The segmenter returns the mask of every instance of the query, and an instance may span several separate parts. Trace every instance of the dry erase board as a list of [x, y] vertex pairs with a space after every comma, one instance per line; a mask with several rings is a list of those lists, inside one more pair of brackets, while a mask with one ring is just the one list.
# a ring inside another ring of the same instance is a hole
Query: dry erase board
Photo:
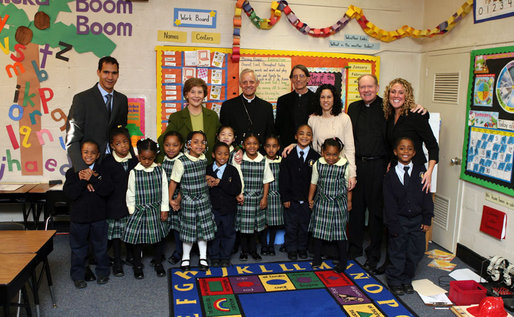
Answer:
[[479, 185], [499, 191], [514, 196], [514, 178], [512, 173], [514, 150], [514, 46], [471, 51], [470, 78], [469, 82], [465, 137], [463, 151], [464, 160], [461, 171], [461, 178]]
[[380, 58], [375, 56], [329, 53], [290, 51], [258, 50], [241, 50], [241, 57], [239, 63], [232, 63], [230, 56], [231, 49], [221, 48], [158, 46], [156, 50], [157, 100], [157, 133], [161, 134], [166, 128], [168, 118], [171, 113], [181, 110], [185, 103], [182, 93], [183, 83], [187, 78], [196, 77], [204, 79], [208, 86], [208, 94], [205, 100], [205, 106], [219, 113], [222, 102], [239, 94], [238, 76], [241, 69], [250, 68], [254, 70], [260, 82], [257, 92], [259, 97], [270, 102], [275, 106], [278, 97], [291, 91], [292, 87], [289, 78], [291, 68], [298, 63], [307, 66], [311, 74], [309, 88], [313, 90], [318, 86], [324, 83], [334, 84], [341, 93], [343, 103], [345, 107], [351, 102], [360, 99], [357, 87], [357, 78], [364, 74], [375, 74], [378, 78]]

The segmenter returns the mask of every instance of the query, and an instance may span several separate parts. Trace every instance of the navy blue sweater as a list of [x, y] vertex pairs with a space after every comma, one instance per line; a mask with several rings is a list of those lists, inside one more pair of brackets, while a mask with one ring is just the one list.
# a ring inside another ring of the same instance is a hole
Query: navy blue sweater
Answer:
[[[223, 215], [231, 213], [236, 213], [237, 209], [237, 205], [236, 196], [241, 193], [242, 183], [239, 174], [236, 168], [230, 164], [227, 165], [218, 186], [212, 187], [209, 188], [210, 198], [213, 209], [218, 211]], [[213, 162], [206, 167], [206, 174], [215, 178], [218, 178], [213, 169]]]

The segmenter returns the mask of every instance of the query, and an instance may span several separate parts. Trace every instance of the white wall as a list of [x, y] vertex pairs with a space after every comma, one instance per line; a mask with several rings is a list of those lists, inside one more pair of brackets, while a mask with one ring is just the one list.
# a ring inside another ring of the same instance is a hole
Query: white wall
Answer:
[[[487, 257], [495, 255], [501, 255], [514, 262], [514, 229], [514, 211], [504, 207], [485, 200], [485, 193], [494, 191], [460, 180], [462, 188], [461, 204], [458, 242], [468, 247], [483, 256]], [[425, 63], [429, 54], [435, 54], [445, 56], [450, 60], [455, 53], [466, 52], [468, 62], [471, 50], [514, 45], [514, 35], [506, 30], [512, 29], [513, 17], [476, 24], [473, 23], [473, 15], [472, 11], [452, 31], [444, 35], [423, 41], [422, 45], [423, 55], [423, 62]], [[480, 232], [479, 230], [482, 213], [482, 209], [484, 205], [506, 212], [508, 216], [507, 233], [505, 240], [500, 241]], [[448, 18], [464, 2], [461, 0], [426, 0], [424, 16], [426, 26], [432, 28]], [[460, 69], [461, 73], [469, 77], [469, 65], [464, 69]], [[431, 96], [422, 96], [422, 101], [428, 104]], [[467, 100], [463, 100], [458, 104], [465, 109]], [[506, 199], [514, 199], [503, 194], [495, 193]], [[434, 65], [426, 64], [428, 68]], [[467, 90], [467, 86], [460, 88]], [[422, 80], [425, 80], [424, 73]]]

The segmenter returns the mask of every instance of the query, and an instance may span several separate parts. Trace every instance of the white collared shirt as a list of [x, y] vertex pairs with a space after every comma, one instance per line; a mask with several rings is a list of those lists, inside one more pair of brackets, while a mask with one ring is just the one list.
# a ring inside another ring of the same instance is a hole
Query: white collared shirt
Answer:
[[[311, 184], [317, 185], [318, 179], [319, 179], [319, 175], [317, 169], [317, 164], [328, 164], [324, 158], [325, 157], [320, 157], [314, 164], [312, 169]], [[348, 162], [345, 157], [340, 157], [340, 158], [334, 165], [338, 166], [342, 166], [346, 164]], [[349, 168], [346, 168], [344, 177], [347, 181], [347, 185], [348, 187], [349, 172]]]
[[402, 185], [404, 185], [404, 173], [405, 175], [404, 167], [409, 167], [409, 168], [408, 172], [410, 177], [412, 175], [413, 165], [412, 161], [408, 163], [410, 164], [405, 165], [399, 162], [398, 163], [395, 168], [395, 171]]
[[[135, 173], [132, 169], [129, 174], [128, 185], [126, 196], [126, 201], [129, 213], [129, 214], [133, 214], [135, 210]], [[161, 206], [160, 211], [169, 211], [169, 206], [168, 183], [166, 174], [164, 170], [162, 170], [162, 193]], [[152, 172], [157, 165], [156, 163], [151, 163], [153, 164], [146, 169], [140, 162], [133, 168], [136, 170], [142, 170], [146, 172]]]
[[[178, 160], [174, 164], [170, 179], [179, 184], [184, 173], [184, 167], [182, 161]], [[183, 154], [190, 160], [194, 162], [201, 160], [206, 160], [206, 156], [202, 153], [198, 158], [193, 156], [188, 153]]]

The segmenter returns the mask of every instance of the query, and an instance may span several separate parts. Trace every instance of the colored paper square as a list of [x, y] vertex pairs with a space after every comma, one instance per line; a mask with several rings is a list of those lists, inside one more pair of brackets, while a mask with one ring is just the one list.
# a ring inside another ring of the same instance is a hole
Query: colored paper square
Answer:
[[352, 286], [334, 287], [328, 288], [332, 295], [342, 306], [347, 305], [360, 304], [371, 303], [371, 301], [357, 286], [353, 285]]
[[350, 315], [348, 316], [366, 316], [381, 317], [385, 317], [375, 305], [371, 304], [363, 304], [361, 305], [346, 305], [343, 307], [345, 311]]
[[199, 285], [201, 292], [202, 296], [232, 294], [232, 289], [229, 281], [227, 277], [216, 278], [205, 278], [199, 279]]
[[202, 298], [205, 312], [205, 316], [241, 316], [241, 314], [235, 295], [219, 295], [215, 296], [205, 296]]
[[298, 272], [296, 273], [289, 273], [288, 276], [296, 288], [297, 289], [305, 289], [322, 288], [326, 287], [324, 285], [319, 279], [314, 272]]
[[[332, 317], [347, 316], [342, 310], [336, 301], [334, 301], [325, 289], [306, 289], [292, 292], [279, 292], [237, 295], [241, 306], [240, 306], [246, 317], [279, 316], [321, 316]], [[288, 309], [279, 311], [280, 307]], [[350, 315], [354, 317], [359, 315]]]
[[295, 290], [295, 287], [286, 274], [269, 274], [265, 275], [258, 275], [262, 283], [267, 292], [282, 291], [291, 290]]
[[333, 287], [344, 286], [353, 285], [353, 283], [344, 275], [335, 272], [330, 270], [331, 271], [319, 271], [315, 272], [319, 279], [324, 283], [326, 287]]
[[237, 294], [249, 293], [266, 292], [262, 284], [257, 276], [236, 276], [234, 277], [229, 277], [229, 280], [232, 287], [234, 293]]

